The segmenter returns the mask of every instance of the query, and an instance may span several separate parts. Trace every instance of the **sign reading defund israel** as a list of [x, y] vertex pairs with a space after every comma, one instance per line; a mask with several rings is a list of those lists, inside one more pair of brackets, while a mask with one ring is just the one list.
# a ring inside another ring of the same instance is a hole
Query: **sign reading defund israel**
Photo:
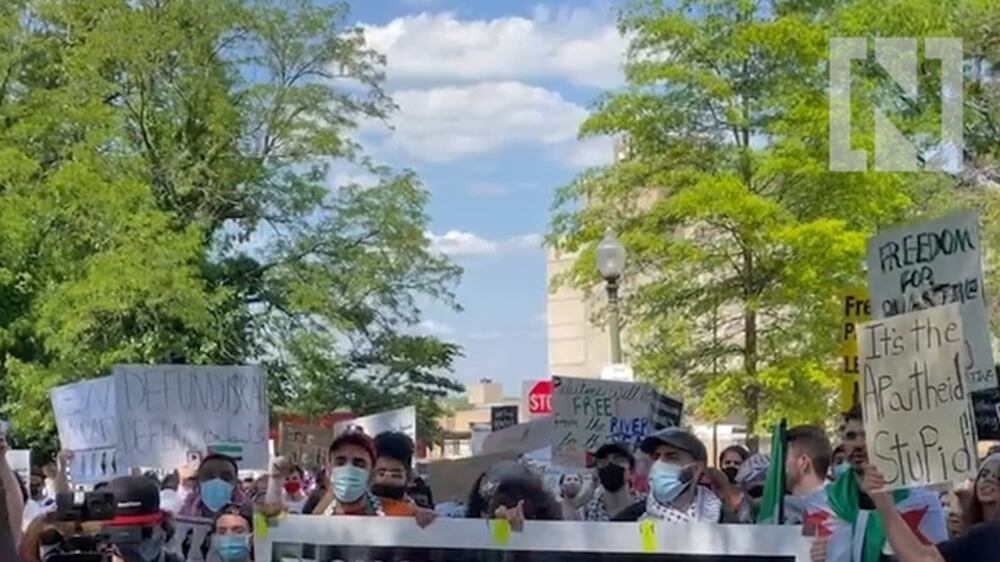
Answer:
[[975, 474], [977, 460], [975, 423], [970, 406], [969, 394], [963, 369], [964, 341], [958, 303], [870, 322], [861, 326], [859, 337], [862, 370], [861, 386], [869, 458], [885, 476], [889, 490], [941, 483], [960, 482]]
[[873, 317], [882, 318], [959, 302], [966, 348], [964, 369], [970, 392], [997, 386], [987, 315], [985, 305], [978, 217], [974, 211], [961, 211], [933, 220], [910, 224], [882, 231], [867, 242], [867, 265]]
[[191, 453], [222, 453], [237, 459], [241, 469], [265, 469], [268, 465], [268, 444], [269, 430], [265, 372], [256, 366], [197, 366], [175, 365], [147, 366], [115, 366], [113, 373], [119, 429], [119, 465], [172, 468], [184, 464]]

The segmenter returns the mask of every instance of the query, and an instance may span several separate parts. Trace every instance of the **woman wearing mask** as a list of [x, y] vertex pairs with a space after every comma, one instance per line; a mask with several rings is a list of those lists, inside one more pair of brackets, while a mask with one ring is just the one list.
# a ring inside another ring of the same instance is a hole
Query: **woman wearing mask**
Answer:
[[212, 542], [212, 547], [223, 562], [253, 562], [253, 557], [252, 549], [253, 539], [252, 514], [237, 506], [227, 506], [217, 516], [214, 523]]
[[724, 449], [720, 455], [719, 460], [719, 468], [726, 476], [729, 482], [735, 484], [736, 482], [736, 476], [744, 462], [750, 457], [749, 451], [744, 447], [735, 443]]
[[722, 522], [724, 513], [723, 502], [707, 487], [699, 485], [707, 465], [707, 452], [703, 444], [692, 434], [680, 428], [672, 427], [657, 432], [645, 438], [639, 448], [654, 461], [649, 475], [650, 493], [645, 501], [637, 502], [614, 517], [613, 521], [635, 521], [647, 519], [654, 519], [669, 523], [698, 522]]
[[195, 517], [212, 518], [224, 507], [230, 504], [241, 506], [247, 505], [248, 501], [238, 486], [238, 467], [236, 462], [228, 456], [213, 454], [205, 458], [199, 466], [196, 475], [197, 482], [195, 490], [188, 494], [179, 515]]
[[770, 459], [765, 455], [759, 453], [750, 457], [743, 464], [736, 477], [736, 483], [741, 493], [738, 504], [734, 506], [734, 510], [737, 514], [738, 523], [749, 524], [755, 523], [762, 501], [767, 477], [767, 473], [770, 466]]
[[609, 521], [617, 514], [633, 504], [643, 501], [645, 497], [634, 492], [631, 485], [636, 463], [635, 458], [626, 446], [618, 443], [609, 443], [599, 448], [594, 455], [595, 475], [600, 487], [593, 493], [594, 497], [578, 512], [578, 518], [587, 521]]
[[297, 465], [291, 465], [284, 477], [283, 487], [284, 495], [284, 503], [289, 513], [296, 514], [301, 514], [308, 497], [305, 492], [305, 476], [301, 467]]

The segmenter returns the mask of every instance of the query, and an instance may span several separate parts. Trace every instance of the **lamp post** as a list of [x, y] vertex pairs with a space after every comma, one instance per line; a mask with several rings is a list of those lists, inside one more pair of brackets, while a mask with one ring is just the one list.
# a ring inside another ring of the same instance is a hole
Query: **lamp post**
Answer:
[[609, 329], [611, 340], [611, 355], [612, 363], [621, 364], [621, 347], [619, 317], [619, 283], [624, 267], [626, 254], [625, 249], [609, 229], [596, 249], [597, 266], [605, 281], [609, 307]]

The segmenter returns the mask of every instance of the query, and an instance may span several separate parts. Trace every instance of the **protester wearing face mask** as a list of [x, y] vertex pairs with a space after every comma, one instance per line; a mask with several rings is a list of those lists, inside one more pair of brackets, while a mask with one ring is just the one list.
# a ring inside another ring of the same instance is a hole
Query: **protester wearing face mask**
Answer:
[[762, 501], [767, 478], [767, 474], [771, 461], [768, 456], [758, 453], [749, 457], [741, 466], [735, 479], [735, 484], [739, 492], [739, 499], [733, 507], [736, 513], [738, 523], [748, 524], [755, 523]]
[[253, 540], [252, 514], [243, 508], [228, 506], [217, 515], [213, 525], [212, 548], [223, 562], [253, 562], [252, 550]]
[[377, 435], [374, 441], [376, 452], [373, 482], [371, 492], [381, 500], [386, 516], [413, 516], [416, 512], [416, 506], [407, 495], [413, 455], [413, 444], [408, 435], [396, 432], [387, 432]]
[[[848, 537], [838, 533], [828, 536], [818, 533], [811, 550], [811, 561], [816, 562], [882, 562], [889, 559], [891, 555], [882, 518], [872, 516], [877, 505], [861, 486], [864, 470], [868, 463], [868, 455], [862, 409], [856, 407], [844, 415], [841, 430], [842, 443], [850, 469], [842, 470], [839, 476], [825, 488], [828, 504], [832, 513], [831, 525], [835, 527], [845, 525], [852, 531]], [[946, 516], [937, 495], [923, 488], [911, 488], [894, 491], [891, 495], [896, 510], [901, 516], [914, 522], [917, 531], [931, 544], [947, 540], [948, 536]]]
[[830, 466], [828, 473], [828, 480], [833, 481], [841, 472], [849, 467], [847, 456], [843, 445], [841, 444], [836, 446], [833, 450]]
[[217, 454], [212, 454], [203, 459], [196, 472], [197, 485], [196, 490], [188, 494], [179, 515], [212, 518], [224, 507], [230, 504], [244, 505], [249, 502], [238, 486], [238, 467], [236, 462], [228, 456]]
[[726, 476], [730, 483], [735, 483], [737, 474], [742, 464], [749, 458], [750, 454], [748, 450], [743, 446], [734, 444], [724, 449], [721, 453], [719, 459], [719, 468]]
[[160, 497], [159, 490], [155, 483], [145, 477], [128, 476], [114, 479], [106, 489], [113, 493], [116, 507], [114, 519], [107, 523], [107, 527], [139, 527], [141, 531], [137, 541], [121, 542], [114, 543], [112, 547], [112, 562], [182, 562], [180, 558], [165, 551], [166, 533], [163, 527], [163, 513], [160, 508], [159, 501]]
[[631, 521], [654, 519], [666, 522], [721, 522], [723, 518], [723, 503], [709, 488], [699, 485], [707, 463], [707, 452], [703, 444], [692, 434], [680, 428], [674, 427], [659, 431], [645, 438], [639, 448], [654, 461], [649, 474], [650, 494], [645, 501], [634, 504], [612, 518], [617, 521]]
[[291, 465], [284, 476], [284, 480], [282, 485], [284, 497], [283, 500], [288, 512], [294, 514], [302, 514], [304, 505], [308, 499], [304, 489], [305, 479], [304, 471], [297, 465]]
[[872, 465], [866, 466], [862, 487], [872, 498], [884, 522], [885, 531], [899, 562], [995, 562], [1000, 556], [1000, 455], [994, 455], [983, 461], [976, 479], [975, 498], [981, 509], [978, 522], [959, 538], [930, 545], [923, 543], [899, 512], [891, 494], [884, 491], [886, 484], [884, 476]]
[[305, 512], [320, 515], [342, 515], [385, 516], [381, 501], [369, 489], [373, 468], [377, 454], [372, 439], [363, 433], [356, 431], [348, 431], [335, 439], [329, 450], [329, 456], [327, 472], [330, 484], [329, 489], [311, 497], [303, 508]]
[[577, 514], [579, 519], [587, 521], [610, 521], [614, 516], [630, 506], [645, 499], [642, 495], [633, 492], [631, 485], [636, 463], [635, 458], [627, 446], [619, 443], [609, 443], [599, 448], [594, 455], [594, 467], [596, 480], [599, 485], [595, 491], [593, 497]]

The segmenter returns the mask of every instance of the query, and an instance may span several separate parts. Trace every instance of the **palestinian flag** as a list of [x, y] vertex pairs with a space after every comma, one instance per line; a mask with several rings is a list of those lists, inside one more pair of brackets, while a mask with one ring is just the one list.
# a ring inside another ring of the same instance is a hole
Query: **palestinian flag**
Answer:
[[772, 434], [771, 452], [770, 454], [771, 460], [768, 470], [762, 501], [756, 523], [761, 524], [775, 524], [779, 525], [784, 523], [784, 499], [786, 487], [785, 462], [786, 454], [786, 438], [787, 420], [782, 419]]
[[[831, 525], [831, 532], [839, 536], [844, 536], [836, 530], [846, 528], [850, 530], [849, 540], [845, 537], [839, 541], [832, 537], [828, 544], [827, 562], [879, 562], [881, 555], [890, 553], [884, 527], [880, 516], [876, 511], [861, 509], [860, 504], [861, 493], [854, 470], [846, 470], [826, 488], [827, 503], [836, 520]], [[935, 544], [948, 539], [946, 516], [937, 495], [925, 489], [917, 488], [893, 491], [893, 496], [897, 509], [917, 537], [925, 544]]]
[[242, 461], [243, 451], [243, 445], [231, 443], [219, 443], [208, 446], [208, 455], [224, 455], [236, 461]]

